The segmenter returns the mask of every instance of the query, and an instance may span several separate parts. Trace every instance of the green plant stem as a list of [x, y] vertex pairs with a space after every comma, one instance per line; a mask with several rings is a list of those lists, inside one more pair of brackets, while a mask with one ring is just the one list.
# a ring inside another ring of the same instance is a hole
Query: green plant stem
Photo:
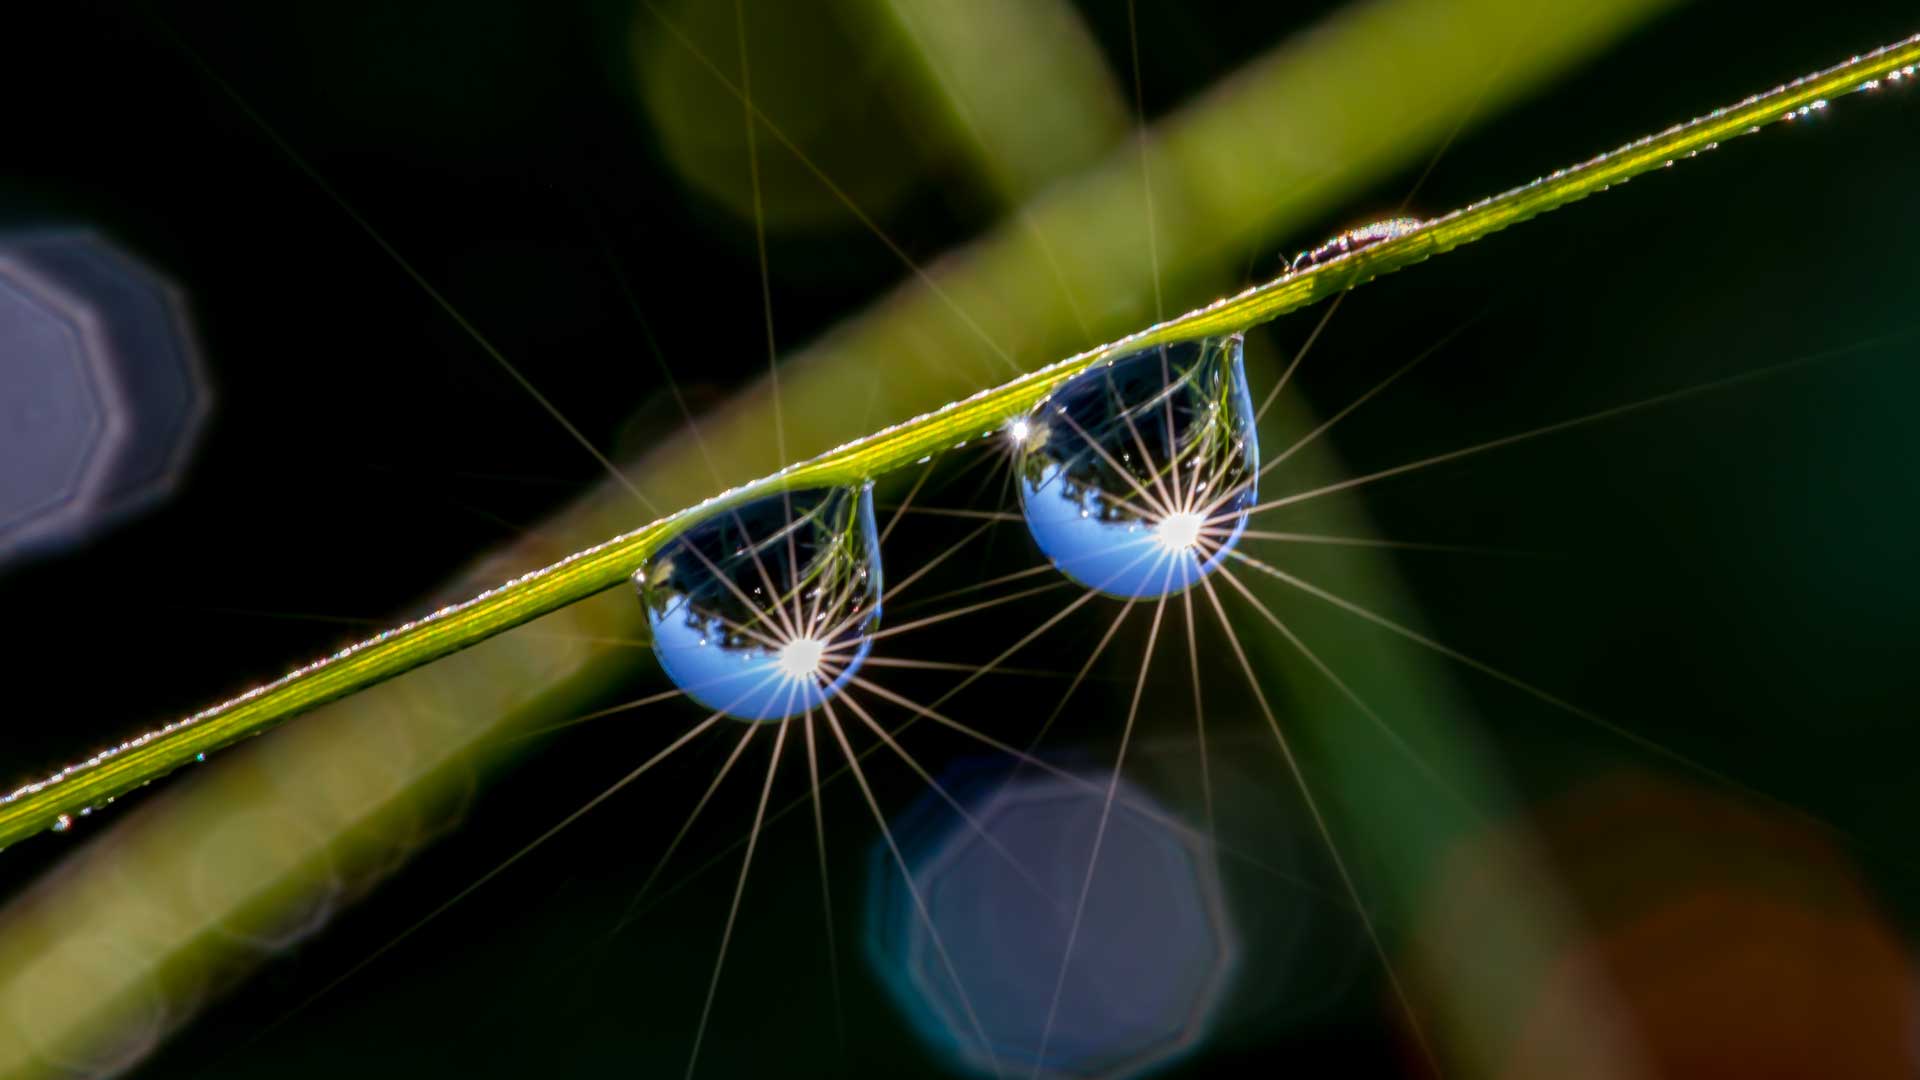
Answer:
[[1621, 148], [1594, 160], [1441, 217], [1414, 232], [1274, 281], [1065, 360], [736, 488], [413, 622], [394, 628], [193, 716], [148, 732], [0, 799], [0, 848], [52, 826], [300, 713], [366, 688], [617, 585], [662, 542], [680, 529], [741, 503], [780, 490], [853, 483], [874, 477], [994, 430], [1030, 408], [1056, 386], [1110, 356], [1161, 343], [1244, 330], [1578, 200], [1780, 120], [1803, 107], [1837, 98], [1920, 61], [1919, 35]]

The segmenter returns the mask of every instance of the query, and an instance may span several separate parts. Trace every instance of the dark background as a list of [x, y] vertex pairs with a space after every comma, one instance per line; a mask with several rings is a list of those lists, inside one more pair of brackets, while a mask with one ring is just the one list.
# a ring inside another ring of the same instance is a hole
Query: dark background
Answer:
[[[6, 688], [0, 762], [9, 777], [35, 776], [104, 740], [201, 707], [364, 635], [356, 621], [410, 609], [453, 572], [600, 480], [601, 470], [197, 68], [189, 47], [501, 349], [593, 443], [619, 458], [670, 436], [680, 423], [646, 343], [650, 332], [696, 409], [765, 373], [752, 231], [684, 186], [657, 153], [628, 74], [629, 13], [621, 4], [336, 3], [157, 4], [169, 32], [137, 5], [35, 5], [8, 13], [1, 68], [0, 227], [89, 222], [163, 270], [189, 292], [218, 404], [187, 481], [167, 505], [79, 549], [0, 570]], [[1333, 438], [1359, 472], [1661, 392], [1879, 339], [1846, 357], [1367, 492], [1383, 535], [1551, 550], [1540, 565], [1412, 555], [1397, 561], [1429, 626], [1597, 713], [1633, 719], [1678, 750], [1839, 826], [1872, 890], [1903, 934], [1920, 907], [1907, 841], [1915, 810], [1913, 717], [1920, 384], [1913, 254], [1920, 232], [1920, 105], [1909, 90], [1845, 100], [1817, 123], [1772, 131], [1356, 293], [1299, 385], [1328, 414], [1482, 306], [1493, 314]], [[617, 734], [556, 741], [482, 787], [462, 830], [185, 1030], [145, 1067], [150, 1075], [552, 1073], [674, 1067], [732, 872], [709, 873], [589, 969], [578, 952], [619, 914], [670, 828], [618, 803], [263, 1039], [251, 1037], [520, 844], [526, 821], [555, 819], [583, 798], [580, 764], [623, 751]], [[1918, 29], [1910, 4], [1698, 5], [1652, 22], [1594, 63], [1455, 142], [1421, 191], [1422, 209], [1442, 211]], [[818, 950], [770, 931], [737, 942], [710, 1067], [835, 1073]], [[1156, 117], [1331, 6], [1140, 4], [1146, 113]], [[1293, 1022], [1235, 1021], [1194, 1071], [1251, 1063], [1359, 1075], [1398, 1070], [1371, 969], [1363, 963]], [[784, 341], [803, 343], [899, 280], [898, 261], [852, 228], [773, 240], [770, 283]], [[1465, 681], [1520, 791], [1543, 796], [1609, 762], [1661, 763], [1515, 705], [1496, 684]], [[992, 225], [999, 211], [955, 166], [935, 160], [882, 224], [916, 259], [928, 259]], [[882, 1076], [931, 1066], [848, 950], [855, 1064]], [[814, 927], [814, 886], [807, 828], [791, 825], [756, 866], [769, 926]], [[1116, 71], [1127, 70], [1125, 7], [1082, 5]], [[59, 841], [9, 851], [0, 873], [16, 889], [59, 857]], [[1399, 201], [1410, 174], [1357, 194], [1324, 231]], [[840, 845], [849, 908], [865, 869], [863, 840]], [[725, 838], [751, 811], [745, 785], [711, 835]], [[610, 268], [609, 252], [641, 297], [642, 329]], [[1336, 927], [1330, 966], [1358, 947]], [[867, 821], [849, 798], [845, 836]], [[1007, 537], [1006, 567], [1032, 558]]]

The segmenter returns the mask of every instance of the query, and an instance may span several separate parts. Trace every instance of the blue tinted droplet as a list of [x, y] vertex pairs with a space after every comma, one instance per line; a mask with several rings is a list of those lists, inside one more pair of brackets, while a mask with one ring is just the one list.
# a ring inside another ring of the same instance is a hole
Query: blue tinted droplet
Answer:
[[1259, 458], [1252, 405], [1242, 361], [1243, 338], [1234, 335], [1153, 347], [1117, 358], [1077, 376], [1038, 404], [1030, 417], [1019, 468], [1022, 509], [1033, 537], [1049, 560], [1070, 578], [1097, 591], [1122, 598], [1163, 596], [1183, 591], [1218, 567], [1240, 536], [1255, 498]]
[[633, 575], [651, 625], [655, 655], [670, 678], [697, 703], [746, 721], [776, 721], [799, 715], [834, 697], [863, 663], [880, 617], [882, 575], [870, 486], [799, 491], [770, 496], [724, 512], [670, 540]]

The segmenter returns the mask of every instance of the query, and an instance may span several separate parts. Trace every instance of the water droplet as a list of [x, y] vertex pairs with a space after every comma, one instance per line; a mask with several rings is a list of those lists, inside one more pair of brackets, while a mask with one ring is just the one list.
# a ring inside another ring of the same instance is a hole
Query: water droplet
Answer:
[[1375, 222], [1341, 233], [1317, 247], [1297, 254], [1288, 264], [1289, 272], [1298, 272], [1321, 264], [1337, 257], [1382, 241], [1411, 233], [1426, 224], [1421, 219], [1410, 217], [1395, 217]]
[[66, 814], [61, 814], [55, 821], [51, 827], [54, 832], [66, 832], [72, 827], [73, 821], [71, 816]]
[[1036, 542], [1055, 566], [1072, 579], [1095, 590], [1123, 598], [1161, 596], [1183, 591], [1218, 566], [1240, 535], [1256, 495], [1258, 452], [1251, 398], [1243, 370], [1240, 335], [1149, 348], [1102, 365], [1075, 378], [1036, 406], [1020, 464], [1022, 509]]
[[864, 661], [880, 616], [882, 577], [871, 492], [870, 484], [859, 488], [814, 489], [773, 495], [722, 513], [670, 540], [633, 575], [652, 629], [654, 652], [669, 677], [696, 702], [743, 720], [776, 721], [799, 715], [836, 695]]

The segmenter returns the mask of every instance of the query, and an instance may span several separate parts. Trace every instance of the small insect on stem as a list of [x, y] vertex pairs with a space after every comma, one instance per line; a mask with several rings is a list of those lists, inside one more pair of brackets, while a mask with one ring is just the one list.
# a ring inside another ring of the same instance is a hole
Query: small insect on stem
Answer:
[[1289, 260], [1284, 260], [1288, 273], [1296, 273], [1319, 265], [1334, 258], [1377, 243], [1410, 234], [1427, 224], [1423, 219], [1402, 216], [1377, 221], [1343, 232], [1314, 248], [1300, 252]]

